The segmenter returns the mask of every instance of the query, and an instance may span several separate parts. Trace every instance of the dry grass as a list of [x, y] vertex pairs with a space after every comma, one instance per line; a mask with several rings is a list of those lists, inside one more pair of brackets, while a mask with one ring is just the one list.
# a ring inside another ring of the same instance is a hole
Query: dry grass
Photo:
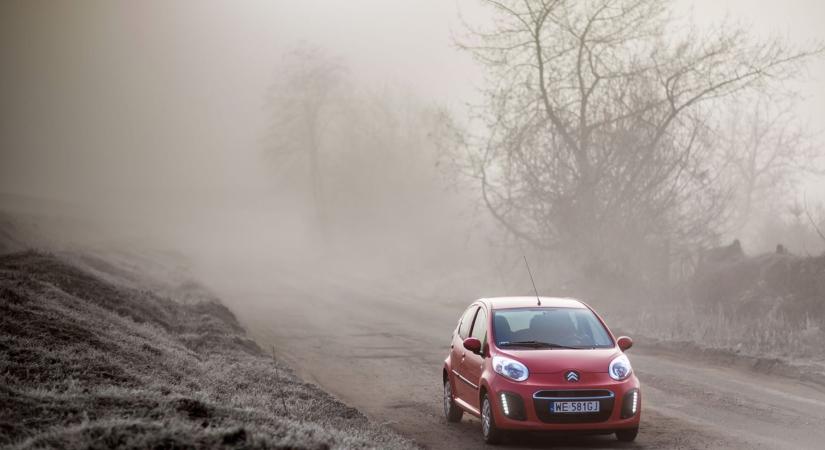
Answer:
[[809, 318], [802, 322], [787, 319], [781, 311], [773, 310], [757, 317], [746, 317], [729, 312], [722, 307], [707, 312], [688, 303], [684, 304], [643, 308], [636, 316], [625, 316], [616, 321], [621, 329], [666, 341], [692, 342], [708, 348], [729, 350], [751, 356], [787, 359], [802, 359], [825, 360], [825, 333], [817, 321]]
[[409, 448], [412, 443], [369, 420], [311, 384], [303, 383], [246, 337], [230, 311], [214, 301], [180, 303], [164, 297], [114, 284], [45, 253], [25, 252], [0, 257], [0, 446], [15, 448], [319, 448]]
[[[625, 331], [665, 341], [690, 342], [702, 348], [720, 350], [760, 358], [774, 358], [792, 362], [812, 362], [825, 367], [825, 256], [803, 257], [785, 254], [766, 254], [753, 257], [743, 257], [706, 267], [686, 285], [662, 295], [637, 297], [633, 301], [605, 303], [604, 310], [609, 312], [611, 324]], [[610, 298], [610, 294], [603, 294], [601, 298]]]

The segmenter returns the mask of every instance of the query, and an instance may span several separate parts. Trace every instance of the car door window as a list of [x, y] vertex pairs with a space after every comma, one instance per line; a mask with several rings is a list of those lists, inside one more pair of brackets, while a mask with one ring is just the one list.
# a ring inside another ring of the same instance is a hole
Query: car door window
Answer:
[[487, 331], [487, 326], [486, 315], [485, 311], [481, 309], [476, 316], [473, 327], [472, 326], [471, 336], [478, 339], [483, 342]]
[[467, 309], [462, 317], [461, 322], [458, 333], [461, 339], [466, 339], [469, 335], [474, 316], [479, 306], [474, 305]]

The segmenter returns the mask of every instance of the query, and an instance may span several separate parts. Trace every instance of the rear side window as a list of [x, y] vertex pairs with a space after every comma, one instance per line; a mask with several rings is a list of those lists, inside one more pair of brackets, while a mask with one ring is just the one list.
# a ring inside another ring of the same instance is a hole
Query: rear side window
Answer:
[[473, 321], [474, 316], [478, 308], [479, 307], [474, 305], [467, 309], [462, 317], [461, 322], [458, 333], [461, 339], [466, 339], [469, 335], [471, 325]]

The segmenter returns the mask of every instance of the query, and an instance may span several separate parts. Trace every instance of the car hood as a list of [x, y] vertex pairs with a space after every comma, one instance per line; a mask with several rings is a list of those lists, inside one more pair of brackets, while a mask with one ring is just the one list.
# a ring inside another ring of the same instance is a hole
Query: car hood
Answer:
[[606, 349], [584, 349], [580, 350], [564, 349], [516, 349], [498, 350], [497, 355], [511, 358], [519, 361], [526, 365], [531, 373], [555, 373], [567, 370], [577, 370], [583, 372], [607, 372], [611, 360], [622, 353], [616, 347]]

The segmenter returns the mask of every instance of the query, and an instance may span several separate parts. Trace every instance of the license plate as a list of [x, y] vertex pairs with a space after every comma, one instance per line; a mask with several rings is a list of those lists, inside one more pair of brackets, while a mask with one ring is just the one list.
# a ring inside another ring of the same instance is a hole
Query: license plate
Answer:
[[600, 403], [597, 401], [555, 401], [550, 403], [550, 413], [590, 413], [599, 412], [600, 408]]

